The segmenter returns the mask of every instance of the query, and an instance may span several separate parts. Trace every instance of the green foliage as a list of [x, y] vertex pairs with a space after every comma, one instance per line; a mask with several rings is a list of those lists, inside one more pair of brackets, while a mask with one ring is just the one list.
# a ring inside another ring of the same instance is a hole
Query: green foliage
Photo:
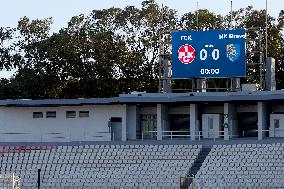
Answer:
[[[31, 20], [27, 17], [20, 18], [17, 28], [0, 28], [0, 70], [17, 68], [15, 75], [10, 80], [4, 79], [0, 80], [0, 98], [72, 98], [105, 97], [116, 96], [121, 93], [127, 93], [133, 91], [157, 92], [158, 88], [159, 46], [162, 32], [176, 30], [195, 30], [224, 29], [231, 28], [230, 15], [223, 16], [215, 14], [205, 9], [198, 10], [198, 24], [197, 21], [197, 12], [189, 12], [179, 17], [176, 11], [167, 7], [161, 7], [153, 0], [144, 0], [140, 9], [132, 6], [125, 7], [124, 9], [114, 8], [99, 10], [94, 10], [88, 15], [79, 15], [71, 18], [66, 28], [62, 28], [58, 33], [49, 34], [53, 22], [52, 18]], [[284, 42], [282, 32], [284, 24], [284, 11], [281, 11], [278, 18], [269, 17], [269, 43], [268, 55], [277, 59], [277, 73], [279, 87], [284, 88], [284, 71], [283, 67], [284, 53]], [[241, 28], [260, 27], [262, 35], [262, 46], [264, 45], [265, 33], [265, 10], [258, 11], [250, 7], [233, 12], [234, 27]], [[189, 80], [177, 80], [173, 82], [174, 88], [188, 88], [192, 85]], [[227, 84], [225, 79], [217, 83], [212, 79], [211, 85], [222, 87]], [[259, 35], [251, 29], [248, 33], [248, 37], [256, 39]], [[258, 60], [251, 54], [248, 58], [248, 62], [254, 62]], [[248, 50], [253, 50], [254, 47], [248, 44]], [[254, 77], [253, 82], [258, 80]], [[256, 70], [251, 69], [249, 73]]]

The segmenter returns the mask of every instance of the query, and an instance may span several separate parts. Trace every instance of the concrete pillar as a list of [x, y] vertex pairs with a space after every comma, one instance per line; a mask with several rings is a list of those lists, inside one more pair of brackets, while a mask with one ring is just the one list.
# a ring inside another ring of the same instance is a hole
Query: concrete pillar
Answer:
[[228, 103], [224, 103], [224, 131], [225, 133], [225, 128], [227, 128], [226, 132], [227, 132], [228, 136], [228, 138], [230, 134], [235, 135], [238, 133], [237, 129], [238, 131], [237, 125], [236, 125], [234, 120], [236, 117], [236, 113], [235, 106], [232, 104]]
[[163, 137], [161, 136], [163, 135], [162, 131], [164, 131], [164, 128], [167, 128], [168, 118], [168, 111], [166, 105], [160, 104], [158, 104], [157, 107], [157, 140], [162, 140]]
[[126, 123], [127, 129], [126, 127], [127, 135], [127, 139], [130, 140], [135, 140], [136, 138], [137, 125], [138, 119], [137, 110], [137, 106], [135, 105], [128, 105], [127, 108], [126, 114], [127, 112], [126, 119], [127, 117], [126, 122]]
[[224, 140], [229, 140], [229, 132], [227, 127], [225, 128], [224, 129]]
[[122, 133], [121, 138], [122, 136], [121, 140], [123, 141], [126, 141], [127, 139], [126, 134], [127, 136], [127, 106], [125, 105], [123, 105], [124, 108], [123, 109], [122, 124]]
[[193, 142], [196, 138], [196, 128], [198, 128], [198, 124], [197, 126], [198, 120], [198, 105], [196, 104], [190, 104], [190, 137]]
[[267, 57], [266, 61], [266, 65], [265, 80], [265, 89], [269, 91], [274, 91], [276, 90], [276, 86], [275, 71], [275, 59], [270, 57]]
[[262, 102], [258, 102], [257, 106], [258, 112], [258, 140], [262, 140], [263, 138], [263, 136], [265, 132], [263, 132], [263, 130], [267, 130], [268, 129], [268, 125], [267, 118], [268, 120], [267, 109], [266, 104]]
[[224, 140], [229, 140], [229, 130], [228, 128], [230, 123], [229, 118], [230, 111], [229, 107], [229, 103], [224, 103], [224, 125], [223, 123], [224, 129]]

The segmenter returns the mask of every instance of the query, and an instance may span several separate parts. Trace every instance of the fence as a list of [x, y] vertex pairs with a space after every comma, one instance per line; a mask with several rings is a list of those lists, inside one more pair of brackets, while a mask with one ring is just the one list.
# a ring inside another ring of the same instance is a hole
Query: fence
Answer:
[[[160, 133], [162, 137], [162, 139], [171, 139], [169, 140], [178, 139], [190, 139], [191, 137], [191, 135], [190, 131], [160, 131]], [[225, 136], [225, 131], [206, 131], [208, 132], [200, 131], [196, 131], [195, 136], [198, 140], [205, 139], [211, 139], [215, 141], [217, 139], [226, 137]], [[151, 139], [153, 140], [157, 139], [157, 137], [158, 131], [145, 131], [141, 132], [141, 140]], [[249, 131], [242, 131], [240, 135], [229, 133], [228, 134], [229, 138], [232, 138], [245, 137], [250, 133], [254, 133], [258, 134], [258, 131], [260, 130], [251, 130]], [[261, 130], [261, 132], [267, 135], [268, 137], [269, 130]], [[275, 137], [279, 137], [279, 135], [275, 134]]]

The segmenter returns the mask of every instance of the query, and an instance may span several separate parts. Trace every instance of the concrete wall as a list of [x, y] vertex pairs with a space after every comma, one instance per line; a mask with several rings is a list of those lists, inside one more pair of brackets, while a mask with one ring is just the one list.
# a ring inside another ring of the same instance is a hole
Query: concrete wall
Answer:
[[[272, 137], [284, 137], [284, 114], [270, 114], [270, 126], [269, 130], [270, 130], [269, 136]], [[279, 127], [280, 128], [275, 128], [276, 120], [278, 121]]]
[[225, 103], [224, 104], [224, 124], [227, 124], [228, 128], [228, 131], [231, 138], [234, 137], [238, 137], [239, 133], [238, 128], [238, 121], [236, 109], [235, 104]]
[[[0, 142], [17, 141], [27, 142], [50, 141], [54, 142], [57, 141], [89, 141], [112, 140], [109, 133], [109, 121], [111, 117], [122, 117], [122, 125], [126, 125], [126, 107], [123, 105], [117, 105], [107, 106], [101, 105], [99, 106], [77, 106], [55, 107], [1, 107], [0, 112]], [[46, 111], [56, 111], [56, 118], [45, 118]], [[66, 111], [76, 111], [76, 118], [66, 118]], [[79, 117], [79, 111], [89, 111], [89, 117]], [[33, 118], [33, 112], [43, 112], [43, 118]], [[125, 130], [122, 134], [122, 139], [126, 135]]]
[[189, 114], [190, 112], [190, 106], [176, 106], [174, 107], [168, 107], [168, 113], [171, 114]]
[[162, 131], [168, 131], [169, 129], [168, 113], [168, 109], [166, 105], [160, 104], [158, 104], [157, 107], [157, 140], [162, 140], [163, 137], [161, 136], [164, 134], [169, 134], [167, 133], [162, 133]]
[[127, 130], [126, 128], [127, 134], [127, 140], [134, 140], [136, 139], [136, 135], [138, 120], [139, 118], [137, 110], [137, 106], [135, 105], [129, 105], [128, 107], [127, 105], [127, 110], [126, 114], [127, 118], [126, 117], [127, 121]]
[[255, 104], [248, 104], [240, 105], [236, 105], [236, 109], [238, 113], [247, 112], [256, 112], [258, 111], [258, 107], [256, 102]]
[[271, 107], [271, 111], [274, 113], [284, 113], [284, 105], [278, 104], [273, 104]]
[[138, 110], [138, 114], [157, 114], [157, 107], [155, 106], [156, 107], [150, 106], [148, 107], [139, 107]]
[[202, 108], [202, 113], [205, 114], [223, 114], [224, 112], [224, 106], [223, 104], [213, 105], [208, 104], [201, 106]]
[[262, 130], [268, 130], [269, 128], [268, 121], [269, 117], [267, 109], [267, 107], [266, 103], [260, 102], [258, 102], [258, 107], [257, 105], [258, 109], [258, 140], [262, 140], [266, 133], [267, 132]]
[[190, 107], [190, 137], [193, 142], [196, 138], [196, 135], [199, 135], [199, 132], [197, 131], [201, 131], [198, 129], [200, 128], [199, 123], [200, 125], [199, 114], [200, 114], [199, 110], [199, 106], [196, 104], [191, 104]]

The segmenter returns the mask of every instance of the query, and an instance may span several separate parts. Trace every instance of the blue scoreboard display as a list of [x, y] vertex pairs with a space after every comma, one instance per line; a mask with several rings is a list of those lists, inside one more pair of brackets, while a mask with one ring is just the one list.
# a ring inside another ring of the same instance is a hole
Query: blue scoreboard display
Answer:
[[246, 34], [244, 29], [237, 29], [233, 30], [221, 30], [199, 31], [181, 31], [172, 33], [172, 79], [191, 78], [209, 78], [242, 77], [246, 76], [246, 52], [245, 48], [246, 38]]

